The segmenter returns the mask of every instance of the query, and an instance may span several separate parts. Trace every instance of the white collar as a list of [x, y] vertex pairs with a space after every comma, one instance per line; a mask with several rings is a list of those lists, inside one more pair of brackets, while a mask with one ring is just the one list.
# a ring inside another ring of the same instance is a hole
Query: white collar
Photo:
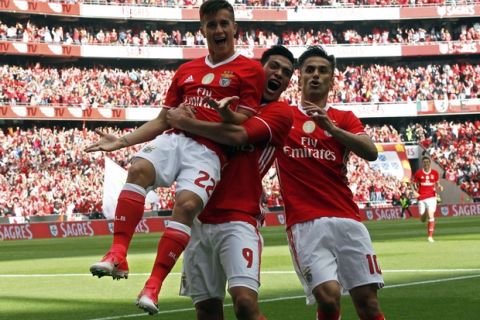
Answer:
[[209, 55], [205, 56], [205, 64], [210, 67], [213, 68], [215, 68], [221, 66], [230, 62], [236, 59], [241, 53], [239, 52], [234, 52], [234, 54], [225, 60], [222, 61], [218, 63], [214, 64], [208, 59]]
[[[305, 111], [303, 106], [300, 102], [297, 106], [298, 110], [305, 115], [308, 116]], [[330, 106], [328, 103], [324, 108], [324, 111], [327, 112], [329, 110]]]

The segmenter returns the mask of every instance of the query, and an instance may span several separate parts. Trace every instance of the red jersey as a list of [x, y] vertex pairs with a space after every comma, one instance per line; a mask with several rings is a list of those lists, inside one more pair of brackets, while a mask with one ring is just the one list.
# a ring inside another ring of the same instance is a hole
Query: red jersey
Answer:
[[414, 181], [418, 186], [418, 191], [419, 195], [418, 200], [422, 200], [436, 197], [436, 192], [435, 190], [436, 184], [439, 180], [439, 175], [436, 170], [432, 169], [427, 174], [423, 169], [419, 169], [414, 176]]
[[[347, 170], [346, 166], [349, 152], [344, 145], [338, 142], [327, 132], [317, 126], [315, 122], [300, 109], [302, 107], [294, 107], [294, 121], [293, 126], [282, 150], [277, 153], [277, 169], [282, 190], [287, 223], [287, 227], [303, 222], [322, 217], [336, 217], [349, 218], [360, 221], [359, 210], [353, 199], [353, 195], [348, 185], [346, 174]], [[365, 134], [364, 127], [358, 118], [350, 111], [343, 111], [327, 106], [325, 110], [333, 123], [340, 128], [355, 134]]]
[[247, 132], [249, 145], [241, 146], [222, 171], [222, 177], [207, 205], [199, 216], [200, 222], [212, 224], [218, 224], [233, 221], [244, 221], [257, 226], [259, 221], [264, 218], [260, 208], [260, 199], [263, 191], [262, 184], [262, 179], [273, 163], [276, 148], [281, 149], [290, 129], [292, 122], [292, 108], [283, 102], [273, 102], [260, 109], [259, 113], [246, 121], [243, 125]]
[[[210, 97], [216, 100], [232, 96], [239, 96], [239, 102], [230, 106], [235, 112], [241, 107], [248, 110], [254, 114], [257, 112], [263, 92], [265, 80], [264, 72], [260, 63], [245, 57], [236, 52], [233, 56], [222, 62], [216, 64], [212, 64], [207, 57], [196, 59], [185, 63], [181, 65], [175, 74], [166, 96], [164, 104], [165, 108], [174, 108], [183, 103], [194, 106], [196, 110], [196, 119], [217, 122], [223, 121], [217, 111], [208, 106], [204, 101], [205, 97]], [[205, 145], [214, 151], [222, 158], [222, 151], [219, 145], [205, 138], [191, 135], [190, 133], [183, 132], [188, 136]]]

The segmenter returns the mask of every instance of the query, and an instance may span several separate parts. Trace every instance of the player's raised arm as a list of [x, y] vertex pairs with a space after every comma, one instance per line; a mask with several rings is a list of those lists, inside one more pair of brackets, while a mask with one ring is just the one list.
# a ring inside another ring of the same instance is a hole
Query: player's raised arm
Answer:
[[97, 129], [95, 131], [100, 137], [99, 141], [85, 148], [85, 152], [105, 151], [109, 152], [130, 146], [149, 141], [169, 128], [169, 126], [166, 120], [166, 116], [167, 110], [163, 108], [155, 119], [150, 120], [134, 131], [122, 137], [117, 137]]

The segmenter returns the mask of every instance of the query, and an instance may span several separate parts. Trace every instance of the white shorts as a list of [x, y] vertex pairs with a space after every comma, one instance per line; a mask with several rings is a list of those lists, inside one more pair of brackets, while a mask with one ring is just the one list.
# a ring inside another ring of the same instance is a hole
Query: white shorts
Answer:
[[315, 304], [315, 298], [312, 293], [313, 289], [322, 283], [333, 280], [339, 282], [345, 293], [356, 287], [369, 284], [378, 284], [379, 288], [383, 287], [384, 283], [368, 231], [362, 223], [354, 220], [345, 218], [325, 217], [293, 225], [287, 232], [294, 268], [303, 286], [307, 299], [307, 304]]
[[191, 297], [194, 304], [211, 298], [224, 299], [227, 280], [229, 288], [241, 286], [249, 288], [257, 292], [260, 286], [260, 273], [261, 253], [263, 246], [263, 239], [257, 229], [249, 223], [237, 221], [223, 224], [202, 224], [196, 219], [192, 228], [191, 239], [184, 253], [183, 268], [180, 295]]
[[436, 197], [432, 197], [430, 198], [425, 199], [421, 200], [418, 200], [419, 211], [420, 215], [424, 215], [427, 210], [430, 212], [434, 212], [436, 211], [437, 201]]
[[154, 185], [150, 187], [147, 191], [159, 187], [169, 187], [176, 181], [176, 192], [187, 190], [192, 191], [202, 199], [204, 207], [212, 193], [214, 188], [220, 179], [221, 164], [217, 154], [205, 146], [186, 136], [181, 134], [163, 134], [156, 137], [157, 138], [144, 146], [135, 156], [145, 159], [151, 162], [155, 168], [156, 174]]

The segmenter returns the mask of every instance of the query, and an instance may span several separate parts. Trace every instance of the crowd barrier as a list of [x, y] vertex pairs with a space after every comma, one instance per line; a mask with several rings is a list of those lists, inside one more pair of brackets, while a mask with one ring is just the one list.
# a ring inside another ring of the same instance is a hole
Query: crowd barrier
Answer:
[[[61, 221], [15, 224], [0, 224], [0, 240], [26, 240], [46, 238], [61, 238], [80, 237], [84, 236], [89, 237], [104, 235], [109, 235], [113, 233], [113, 220], [88, 220], [86, 221]], [[436, 216], [441, 217], [469, 216], [480, 215], [480, 203], [470, 203], [468, 204], [456, 204], [440, 205], [437, 209]], [[397, 205], [396, 207], [376, 208], [366, 208], [360, 210], [361, 219], [364, 221], [373, 221], [401, 219], [401, 208]], [[168, 217], [145, 217], [141, 220], [136, 229], [136, 233], [142, 233], [163, 232], [170, 218]], [[265, 227], [285, 225], [285, 216], [284, 211], [274, 211], [266, 214], [265, 223]], [[416, 219], [419, 215], [417, 206], [411, 206], [411, 211]]]

